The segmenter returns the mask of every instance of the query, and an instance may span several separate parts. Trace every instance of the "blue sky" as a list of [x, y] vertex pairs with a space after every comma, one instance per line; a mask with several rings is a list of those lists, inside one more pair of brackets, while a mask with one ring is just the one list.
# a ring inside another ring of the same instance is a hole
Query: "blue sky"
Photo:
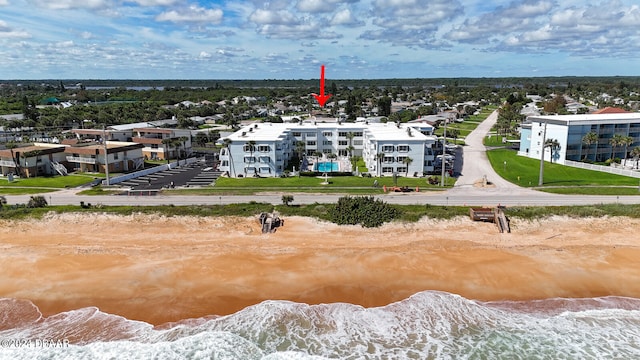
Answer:
[[585, 76], [640, 75], [640, 7], [635, 0], [600, 1], [562, 0], [503, 1], [499, 0], [304, 0], [283, 1], [84, 0], [0, 0], [0, 79], [309, 79], [318, 77], [320, 65], [325, 63], [327, 79], [546, 76]]

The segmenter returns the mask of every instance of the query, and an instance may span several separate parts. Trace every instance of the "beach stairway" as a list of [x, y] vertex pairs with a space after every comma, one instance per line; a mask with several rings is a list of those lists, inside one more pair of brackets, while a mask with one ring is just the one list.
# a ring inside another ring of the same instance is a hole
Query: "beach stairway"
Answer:
[[504, 213], [503, 208], [499, 206], [495, 208], [470, 208], [470, 216], [471, 220], [476, 221], [492, 222], [496, 224], [501, 234], [505, 232], [510, 233], [510, 229], [509, 220]]

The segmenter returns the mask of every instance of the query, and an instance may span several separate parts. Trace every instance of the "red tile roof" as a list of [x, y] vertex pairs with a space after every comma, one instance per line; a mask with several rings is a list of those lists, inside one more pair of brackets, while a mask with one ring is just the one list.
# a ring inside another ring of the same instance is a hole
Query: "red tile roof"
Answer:
[[606, 107], [604, 108], [599, 110], [593, 113], [594, 114], [612, 114], [625, 113], [629, 113], [629, 111], [624, 110], [624, 109], [612, 107]]

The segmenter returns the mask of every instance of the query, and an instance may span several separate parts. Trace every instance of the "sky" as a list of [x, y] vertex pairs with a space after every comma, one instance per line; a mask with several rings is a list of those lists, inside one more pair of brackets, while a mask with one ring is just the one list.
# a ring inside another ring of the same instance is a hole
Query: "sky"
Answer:
[[152, 0], [0, 0], [0, 79], [312, 79], [320, 77], [320, 66], [325, 65], [327, 79], [579, 76], [640, 76], [640, 6], [636, 0], [593, 1], [589, 0], [539, 0], [517, 1], [484, 0], [314, 0], [230, 1]]

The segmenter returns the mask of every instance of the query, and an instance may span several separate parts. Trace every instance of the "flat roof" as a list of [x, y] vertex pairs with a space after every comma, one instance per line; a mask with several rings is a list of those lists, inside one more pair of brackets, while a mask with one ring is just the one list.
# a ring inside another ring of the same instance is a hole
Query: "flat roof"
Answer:
[[[237, 141], [247, 142], [248, 141], [274, 141], [280, 138], [284, 138], [287, 132], [300, 132], [311, 131], [316, 132], [320, 131], [359, 132], [369, 131], [369, 135], [378, 141], [396, 141], [400, 140], [411, 141], [425, 141], [428, 137], [416, 129], [420, 124], [402, 124], [398, 125], [390, 123], [314, 123], [256, 123], [245, 126], [231, 135], [227, 136], [232, 142]], [[407, 128], [411, 129], [411, 135], [410, 137]]]
[[640, 122], [640, 113], [634, 112], [629, 113], [615, 113], [593, 114], [560, 115], [542, 115], [530, 116], [527, 120], [531, 122], [541, 121], [545, 121], [556, 124], [590, 124], [614, 123], [627, 122]]

